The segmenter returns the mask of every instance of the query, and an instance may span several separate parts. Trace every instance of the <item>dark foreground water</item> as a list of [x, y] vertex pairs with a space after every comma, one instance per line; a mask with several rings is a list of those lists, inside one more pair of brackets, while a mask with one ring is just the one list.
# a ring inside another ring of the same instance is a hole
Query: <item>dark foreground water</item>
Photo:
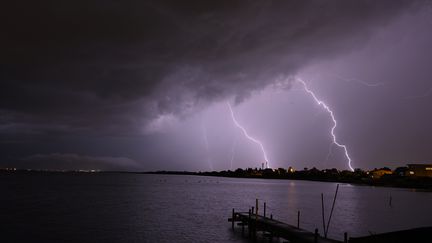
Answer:
[[[330, 210], [336, 184], [319, 182], [279, 180], [243, 179], [189, 176], [119, 174], [91, 174], [73, 175], [63, 174], [41, 175], [37, 174], [29, 175], [10, 174], [12, 175], [0, 175], [0, 242], [244, 242], [238, 231], [233, 233], [227, 220], [233, 208], [247, 211], [248, 207], [255, 205], [255, 197], [267, 202], [268, 212], [273, 214], [275, 218], [293, 224], [297, 223], [297, 211], [301, 210], [301, 227], [310, 230], [317, 228], [322, 232], [321, 204], [320, 194], [324, 192], [327, 218]], [[432, 193], [405, 189], [371, 187], [341, 184], [329, 232], [332, 238], [342, 239], [344, 231], [354, 236], [432, 225]], [[388, 204], [391, 195], [393, 205]]]

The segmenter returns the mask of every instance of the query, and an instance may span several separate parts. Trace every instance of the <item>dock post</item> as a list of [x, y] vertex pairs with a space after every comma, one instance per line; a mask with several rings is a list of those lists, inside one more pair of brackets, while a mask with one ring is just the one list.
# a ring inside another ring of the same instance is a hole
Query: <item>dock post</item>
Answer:
[[232, 212], [232, 228], [234, 231], [235, 217], [235, 210], [233, 207]]
[[297, 228], [300, 229], [299, 225], [300, 223], [300, 211], [298, 211], [297, 217], [298, 215], [297, 220]]
[[244, 236], [245, 226], [244, 228], [245, 223], [243, 219], [242, 220], [242, 236]]
[[314, 235], [314, 243], [317, 243], [318, 241], [318, 230], [316, 227]]
[[255, 242], [257, 238], [257, 224], [256, 219], [254, 223], [253, 226], [254, 224], [253, 229], [253, 238]]
[[256, 199], [256, 207], [255, 220], [253, 230], [253, 234], [254, 240], [256, 240], [257, 232], [256, 228], [257, 224], [258, 216], [258, 199]]
[[273, 215], [271, 213], [270, 218], [271, 219], [273, 219]]
[[254, 212], [254, 207], [252, 207], [251, 213], [253, 216]]
[[321, 197], [322, 213], [322, 217], [323, 227], [324, 237], [327, 238], [326, 232], [325, 217], [324, 204], [323, 193], [321, 193]]
[[344, 243], [348, 243], [348, 236], [346, 231], [344, 234]]
[[248, 219], [248, 234], [250, 238], [251, 236], [251, 216], [252, 212], [250, 208], [249, 210]]
[[264, 202], [263, 215], [265, 219], [266, 216], [266, 202]]

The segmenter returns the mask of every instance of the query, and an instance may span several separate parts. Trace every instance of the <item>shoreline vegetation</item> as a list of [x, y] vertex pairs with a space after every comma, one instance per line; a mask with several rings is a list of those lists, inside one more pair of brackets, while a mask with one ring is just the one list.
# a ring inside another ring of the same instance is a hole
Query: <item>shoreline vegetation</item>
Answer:
[[187, 175], [238, 178], [273, 179], [304, 180], [313, 181], [346, 183], [360, 185], [421, 189], [429, 191], [432, 191], [432, 177], [426, 177], [410, 176], [400, 173], [385, 174], [378, 176], [371, 171], [364, 171], [357, 168], [354, 172], [345, 170], [341, 171], [334, 169], [319, 170], [315, 168], [309, 169], [305, 168], [302, 170], [296, 171], [288, 169], [288, 170], [282, 168], [276, 169], [263, 169], [251, 168], [243, 169], [239, 168], [234, 171], [227, 170], [227, 171], [196, 172], [186, 171], [167, 171], [163, 170], [157, 171], [138, 172], [128, 171], [111, 171], [89, 170], [47, 170], [19, 169], [1, 168], [0, 175], [13, 173], [26, 174], [34, 173], [45, 174], [65, 173], [70, 174], [105, 174], [120, 173], [143, 174]]
[[379, 177], [373, 178], [372, 173], [358, 169], [353, 172], [345, 170], [340, 172], [336, 169], [319, 170], [315, 168], [289, 172], [283, 169], [250, 169], [239, 169], [232, 171], [193, 172], [183, 171], [166, 171], [144, 172], [142, 173], [148, 174], [188, 175], [209, 176], [219, 177], [240, 178], [271, 179], [302, 180], [324, 182], [349, 183], [350, 184], [374, 186], [403, 188], [424, 189], [422, 190], [432, 191], [432, 177], [424, 177], [408, 176], [396, 174], [385, 174]]

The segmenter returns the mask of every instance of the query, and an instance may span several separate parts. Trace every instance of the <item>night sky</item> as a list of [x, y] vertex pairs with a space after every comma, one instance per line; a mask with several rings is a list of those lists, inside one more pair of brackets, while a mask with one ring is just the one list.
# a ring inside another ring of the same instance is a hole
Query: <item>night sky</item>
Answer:
[[233, 121], [227, 103], [231, 104], [237, 120], [249, 134], [263, 144], [271, 167], [307, 167], [349, 169], [343, 149], [333, 144], [330, 133], [333, 124], [329, 113], [315, 102], [298, 81], [302, 79], [315, 94], [332, 110], [337, 121], [335, 132], [339, 143], [346, 145], [354, 168], [370, 169], [386, 166], [393, 168], [411, 163], [432, 163], [432, 6], [430, 1], [367, 0], [297, 1], [210, 1], [116, 1], [112, 0], [38, 1], [23, 0], [0, 4], [0, 54], [0, 167], [44, 169], [161, 170], [221, 170], [261, 166], [264, 159], [260, 147], [246, 137]]

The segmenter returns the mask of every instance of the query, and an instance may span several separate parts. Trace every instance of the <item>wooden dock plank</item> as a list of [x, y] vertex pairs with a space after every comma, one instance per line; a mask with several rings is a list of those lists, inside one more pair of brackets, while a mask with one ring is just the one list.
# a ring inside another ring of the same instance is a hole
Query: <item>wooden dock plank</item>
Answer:
[[[253, 208], [248, 212], [238, 212], [232, 211], [232, 217], [227, 220], [233, 223], [233, 229], [235, 222], [240, 222], [236, 224], [242, 227], [242, 234], [244, 234], [245, 226], [247, 226], [249, 237], [255, 238], [257, 230], [263, 232], [263, 236], [272, 238], [273, 237], [280, 237], [294, 243], [343, 243], [339, 241], [322, 237], [315, 233], [310, 232], [274, 219], [255, 214]], [[417, 242], [430, 242], [430, 235], [432, 235], [432, 227], [423, 227], [421, 228], [417, 228], [373, 235], [360, 237], [348, 238], [346, 232], [344, 235], [344, 242], [361, 243], [394, 243]]]
[[[313, 233], [282, 222], [255, 214], [251, 214], [250, 219], [250, 225], [248, 226], [255, 227], [255, 231], [260, 231], [271, 232], [272, 235], [287, 239], [293, 242], [312, 243], [316, 242], [321, 243], [342, 243], [339, 241], [324, 238], [318, 235], [315, 242], [315, 234]], [[237, 221], [248, 222], [249, 218], [249, 212], [241, 212], [239, 213], [235, 213], [235, 216], [234, 220]]]

